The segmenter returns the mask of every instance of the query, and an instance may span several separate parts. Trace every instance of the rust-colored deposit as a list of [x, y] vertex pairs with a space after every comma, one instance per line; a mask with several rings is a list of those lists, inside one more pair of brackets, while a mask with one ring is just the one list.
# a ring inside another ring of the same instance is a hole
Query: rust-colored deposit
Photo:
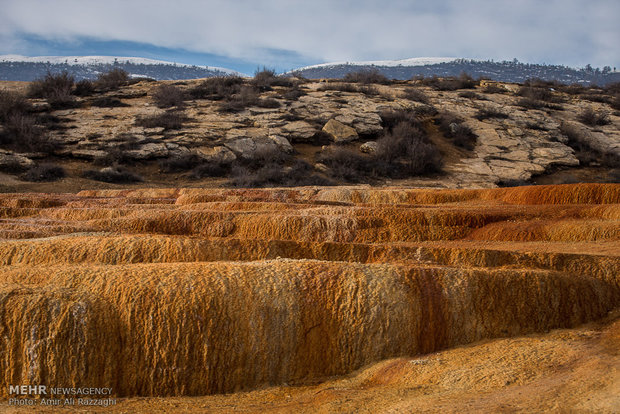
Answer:
[[[253, 406], [247, 411], [308, 412], [345, 412], [431, 410], [500, 409], [504, 407], [538, 410], [580, 408], [612, 412], [620, 391], [618, 313], [620, 306], [620, 184], [579, 184], [483, 190], [376, 189], [355, 187], [240, 190], [220, 189], [152, 189], [86, 191], [76, 194], [0, 194], [0, 392], [6, 401], [10, 384], [44, 384], [71, 387], [112, 387], [125, 412], [171, 409], [166, 401], [177, 401], [187, 412], [204, 406], [219, 412]], [[537, 382], [547, 397], [524, 397], [520, 407], [516, 392], [534, 393]], [[571, 394], [575, 400], [567, 405], [556, 396]], [[559, 370], [580, 363], [562, 379]], [[272, 389], [222, 397], [215, 395], [265, 389]], [[575, 373], [604, 377], [578, 380]], [[132, 397], [167, 397], [137, 402]], [[582, 326], [591, 326], [580, 343]]]

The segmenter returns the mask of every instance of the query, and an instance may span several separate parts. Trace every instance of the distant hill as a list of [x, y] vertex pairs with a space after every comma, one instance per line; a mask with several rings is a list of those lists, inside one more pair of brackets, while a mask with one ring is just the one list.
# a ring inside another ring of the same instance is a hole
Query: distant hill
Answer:
[[242, 75], [237, 72], [225, 68], [190, 65], [142, 58], [128, 57], [93, 56], [56, 56], [28, 57], [16, 55], [0, 55], [0, 80], [11, 81], [30, 81], [45, 76], [48, 72], [52, 73], [69, 72], [76, 80], [87, 79], [95, 79], [98, 74], [107, 72], [115, 68], [125, 70], [133, 77], [146, 77], [158, 80], [169, 80], [192, 79], [235, 74]]
[[609, 67], [602, 69], [589, 67], [579, 69], [556, 65], [534, 64], [521, 63], [515, 60], [498, 62], [461, 59], [433, 58], [418, 58], [398, 61], [352, 62], [315, 65], [294, 70], [288, 73], [297, 74], [310, 79], [327, 78], [343, 78], [347, 73], [361, 71], [377, 71], [389, 78], [403, 80], [412, 78], [416, 76], [457, 76], [464, 72], [476, 78], [482, 77], [497, 81], [521, 83], [527, 79], [536, 78], [547, 80], [554, 80], [568, 84], [578, 83], [585, 85], [597, 84], [602, 85], [620, 81], [620, 72], [614, 71]]

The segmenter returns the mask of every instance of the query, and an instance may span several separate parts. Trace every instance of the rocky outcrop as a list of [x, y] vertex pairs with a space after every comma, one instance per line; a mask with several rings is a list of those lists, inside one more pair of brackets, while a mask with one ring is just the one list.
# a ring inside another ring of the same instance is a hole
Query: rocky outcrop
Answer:
[[10, 172], [12, 170], [18, 171], [24, 169], [34, 166], [35, 162], [31, 159], [22, 155], [15, 153], [10, 151], [0, 150], [0, 169]]
[[378, 148], [378, 146], [377, 142], [373, 141], [370, 141], [366, 142], [360, 146], [360, 150], [362, 153], [366, 153], [371, 154], [376, 152]]
[[355, 129], [351, 127], [347, 126], [336, 120], [331, 119], [323, 126], [322, 131], [331, 137], [335, 143], [344, 143], [348, 142], [353, 141], [359, 138], [357, 133]]

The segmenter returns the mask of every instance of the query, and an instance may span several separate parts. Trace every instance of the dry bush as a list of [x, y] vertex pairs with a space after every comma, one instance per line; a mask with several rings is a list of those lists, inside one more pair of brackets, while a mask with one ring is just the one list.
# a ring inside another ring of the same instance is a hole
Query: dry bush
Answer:
[[619, 157], [612, 153], [603, 154], [590, 146], [588, 138], [582, 130], [574, 126], [567, 123], [562, 123], [560, 127], [560, 132], [568, 138], [568, 145], [575, 150], [575, 155], [578, 159], [581, 165], [588, 166], [592, 164], [597, 164], [613, 168], [620, 165], [620, 157]]
[[141, 182], [144, 180], [140, 176], [121, 166], [115, 165], [116, 166], [107, 167], [100, 170], [87, 170], [83, 172], [83, 177], [94, 180], [110, 183], [130, 183]]
[[261, 91], [268, 91], [273, 89], [271, 88], [275, 86], [286, 87], [293, 87], [295, 84], [290, 78], [282, 76], [278, 76], [275, 74], [275, 70], [264, 68], [262, 70], [255, 73], [254, 77], [250, 83]]
[[493, 94], [504, 94], [509, 92], [506, 88], [496, 85], [491, 84], [486, 86], [483, 91], [484, 93]]
[[610, 103], [610, 106], [614, 109], [620, 111], [620, 94], [616, 94], [612, 99]]
[[429, 99], [428, 97], [424, 92], [419, 89], [415, 88], [406, 88], [403, 94], [403, 98], [413, 101], [419, 102], [422, 103], [427, 104], [429, 103]]
[[332, 91], [330, 90], [337, 91], [355, 93], [359, 91], [357, 86], [349, 83], [336, 82], [338, 83], [329, 82], [319, 87], [317, 91]]
[[199, 165], [204, 162], [203, 158], [193, 153], [183, 153], [185, 154], [178, 155], [160, 160], [159, 163], [160, 171], [167, 173], [171, 173], [178, 172], [187, 171], [191, 170]]
[[246, 167], [238, 165], [234, 167], [231, 174], [232, 178], [231, 184], [236, 187], [244, 188], [277, 187], [320, 186], [331, 185], [334, 183], [314, 173], [314, 168], [308, 163], [302, 160], [297, 160], [290, 166], [286, 167], [279, 163], [267, 163], [255, 170], [251, 170]]
[[547, 106], [546, 105], [543, 101], [541, 101], [536, 99], [528, 98], [522, 98], [517, 101], [517, 105], [522, 107], [526, 109], [541, 109]]
[[374, 157], [375, 167], [382, 176], [395, 177], [417, 176], [440, 172], [442, 164], [442, 158], [438, 150], [428, 139], [423, 129], [415, 124], [400, 121], [392, 130], [377, 141], [378, 147]]
[[382, 74], [377, 70], [360, 70], [362, 71], [351, 72], [346, 74], [343, 79], [344, 82], [356, 83], [371, 84], [383, 84], [385, 85], [390, 84], [390, 80], [386, 76]]
[[162, 127], [167, 130], [181, 129], [183, 127], [183, 123], [188, 120], [183, 113], [184, 112], [173, 110], [170, 110], [153, 116], [139, 117], [136, 119], [135, 124], [146, 128], [153, 128]]
[[491, 118], [504, 119], [509, 118], [509, 115], [497, 109], [490, 107], [485, 107], [479, 109], [474, 117], [480, 121]]
[[220, 105], [219, 110], [222, 112], [240, 112], [251, 106], [256, 106], [259, 102], [259, 94], [256, 88], [252, 86], [242, 86], [239, 91], [239, 92], [229, 97]]
[[35, 98], [42, 98], [47, 100], [53, 108], [69, 108], [75, 106], [75, 99], [72, 93], [74, 82], [74, 78], [66, 72], [58, 74], [52, 74], [48, 72], [44, 78], [35, 80], [30, 83], [28, 90], [28, 95]]
[[469, 150], [473, 150], [477, 139], [477, 137], [469, 127], [464, 124], [464, 120], [453, 114], [449, 113], [442, 114], [436, 121], [442, 133], [448, 138], [450, 138], [454, 145]]
[[203, 162], [198, 165], [192, 169], [190, 176], [193, 179], [200, 179], [208, 177], [223, 177], [229, 174], [231, 168], [230, 164], [225, 164], [213, 162]]
[[275, 99], [271, 98], [262, 98], [261, 100], [260, 98], [256, 104], [258, 107], [265, 108], [278, 108], [281, 106], [279, 101]]
[[588, 107], [580, 113], [576, 118], [582, 123], [589, 126], [600, 126], [609, 124], [611, 122], [607, 113], [603, 112], [598, 112], [594, 110], [590, 107]]
[[129, 82], [129, 75], [126, 71], [119, 69], [114, 69], [106, 73], [100, 74], [97, 79], [95, 84], [97, 88], [106, 91], [116, 90], [123, 86], [126, 86]]
[[22, 95], [12, 91], [0, 90], [0, 122], [6, 122], [9, 117], [14, 114], [20, 114], [24, 115], [32, 111], [32, 106], [28, 100]]
[[357, 151], [341, 147], [330, 147], [318, 154], [317, 161], [329, 167], [330, 176], [339, 180], [351, 182], [361, 182], [373, 171], [370, 167], [371, 163], [369, 157], [364, 156]]
[[438, 114], [438, 110], [433, 106], [431, 105], [419, 105], [421, 106], [416, 106], [413, 110], [414, 114], [418, 117], [432, 117]]
[[77, 96], [89, 96], [94, 94], [96, 89], [94, 84], [91, 80], [85, 79], [79, 81], [75, 83], [75, 87], [72, 93]]
[[428, 78], [422, 76], [414, 78], [417, 82], [418, 81], [424, 85], [432, 87], [434, 89], [442, 91], [454, 91], [460, 89], [473, 89], [480, 83], [474, 80], [471, 76], [463, 72], [459, 77], [453, 77], [439, 78], [435, 76]]
[[487, 100], [487, 98], [472, 91], [463, 91], [458, 94], [459, 97], [470, 99], [483, 100]]
[[190, 90], [189, 93], [192, 98], [199, 99], [221, 100], [230, 98], [234, 94], [238, 93], [245, 80], [238, 76], [224, 76], [222, 77], [215, 77], [209, 78]]
[[294, 86], [288, 90], [282, 95], [285, 99], [293, 101], [297, 100], [299, 97], [307, 95], [307, 93], [297, 85]]
[[581, 94], [580, 98], [591, 102], [605, 103], [609, 104], [612, 100], [612, 96], [607, 95], [603, 93], [589, 93], [585, 94]]
[[152, 94], [152, 96], [158, 108], [168, 108], [172, 107], [183, 108], [185, 99], [186, 99], [185, 92], [178, 87], [173, 85], [164, 84], [156, 87]]
[[91, 106], [106, 108], [123, 107], [129, 107], [130, 105], [123, 102], [120, 99], [107, 96], [102, 97], [91, 100]]
[[11, 146], [17, 150], [41, 152], [50, 152], [54, 149], [48, 133], [43, 126], [37, 124], [35, 118], [29, 115], [16, 112], [10, 114], [4, 122], [4, 130], [0, 136], [0, 143]]
[[382, 120], [382, 125], [388, 130], [390, 130], [397, 125], [404, 122], [414, 125], [421, 128], [421, 125], [418, 119], [416, 114], [415, 109], [402, 109], [398, 110], [394, 109], [387, 109], [380, 112], [380, 116]]
[[24, 180], [34, 182], [44, 182], [56, 181], [65, 177], [66, 175], [65, 169], [58, 165], [48, 163], [44, 163], [31, 168], [26, 171], [21, 177]]

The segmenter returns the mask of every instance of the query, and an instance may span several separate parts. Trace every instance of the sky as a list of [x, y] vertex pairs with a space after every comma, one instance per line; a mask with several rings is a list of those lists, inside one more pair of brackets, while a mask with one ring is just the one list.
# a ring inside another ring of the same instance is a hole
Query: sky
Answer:
[[136, 56], [193, 64], [224, 67], [250, 74], [263, 66], [280, 72], [308, 65], [329, 62], [400, 59], [416, 57], [451, 57], [501, 61], [516, 58], [521, 62], [556, 64], [578, 67], [586, 65], [620, 67], [620, 0], [391, 0], [376, 1], [360, 0], [81, 0], [0, 0], [0, 54], [19, 54], [28, 56], [83, 55]]

